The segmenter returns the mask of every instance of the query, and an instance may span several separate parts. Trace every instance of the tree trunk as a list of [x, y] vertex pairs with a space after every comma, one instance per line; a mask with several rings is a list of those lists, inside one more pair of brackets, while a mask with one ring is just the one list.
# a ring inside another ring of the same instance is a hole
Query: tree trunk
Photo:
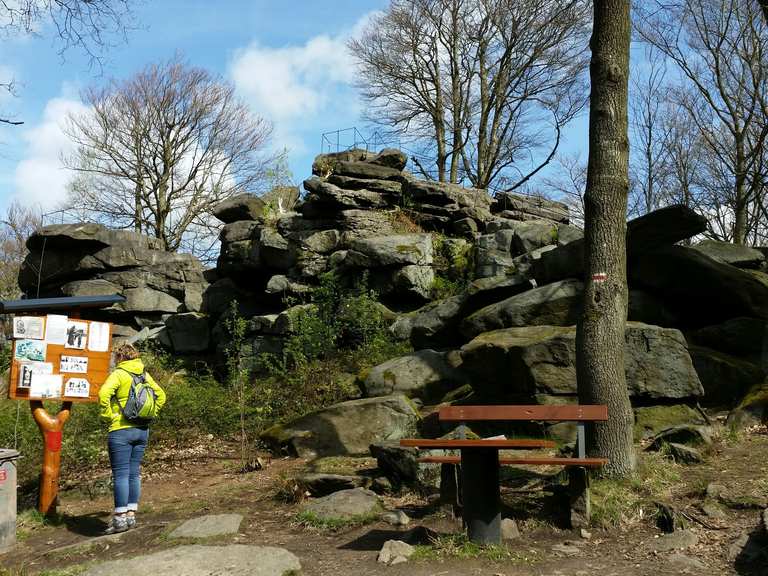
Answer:
[[626, 214], [629, 183], [628, 172], [628, 83], [630, 36], [630, 0], [594, 0], [594, 25], [591, 43], [592, 57], [590, 67], [591, 86], [589, 136], [589, 156], [585, 205], [585, 256], [586, 272], [583, 313], [577, 329], [577, 374], [580, 402], [608, 405], [609, 421], [588, 427], [589, 455], [606, 457], [610, 463], [602, 470], [606, 475], [620, 477], [630, 475], [635, 465], [632, 436], [633, 416], [626, 385], [624, 366], [625, 329], [627, 312], [626, 251]]

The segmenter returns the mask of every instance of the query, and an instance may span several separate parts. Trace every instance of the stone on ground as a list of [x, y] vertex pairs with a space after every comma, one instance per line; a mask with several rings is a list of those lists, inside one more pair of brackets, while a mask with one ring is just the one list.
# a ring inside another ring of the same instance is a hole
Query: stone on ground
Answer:
[[702, 462], [703, 458], [699, 450], [677, 443], [669, 443], [668, 445], [669, 454], [676, 462], [684, 464], [693, 464]]
[[377, 559], [379, 563], [383, 563], [389, 565], [393, 565], [401, 563], [408, 560], [415, 553], [415, 548], [408, 543], [397, 540], [387, 540], [384, 544], [378, 555]]
[[387, 523], [394, 526], [406, 526], [410, 523], [411, 519], [406, 513], [401, 510], [390, 511], [386, 513], [382, 516], [382, 520]]
[[500, 526], [501, 530], [502, 540], [511, 540], [515, 539], [520, 538], [521, 535], [517, 524], [514, 519], [505, 518], [501, 520], [501, 524]]
[[222, 514], [218, 515], [208, 515], [187, 520], [170, 534], [170, 538], [204, 538], [234, 534], [238, 533], [243, 516], [238, 514]]
[[668, 562], [673, 569], [679, 570], [681, 574], [704, 574], [707, 570], [707, 565], [695, 558], [678, 553], [675, 553], [669, 556]]
[[110, 561], [99, 564], [85, 571], [82, 576], [210, 576], [214, 574], [222, 576], [284, 576], [301, 571], [299, 559], [293, 554], [282, 548], [261, 546], [236, 545], [224, 546], [205, 546], [199, 545], [179, 546], [151, 554]]
[[706, 426], [684, 425], [677, 425], [660, 432], [651, 439], [651, 443], [647, 449], [652, 451], [661, 449], [662, 445], [673, 443], [687, 445], [705, 445], [707, 446], [712, 444], [712, 431], [710, 427]]
[[335, 492], [325, 497], [316, 499], [305, 504], [302, 511], [310, 514], [322, 521], [347, 520], [353, 520], [378, 514], [382, 511], [380, 498], [373, 492], [363, 488], [357, 488]]
[[371, 481], [363, 476], [355, 476], [334, 474], [312, 473], [302, 475], [297, 479], [299, 484], [314, 497], [320, 497], [328, 495], [338, 491], [360, 487], [366, 487]]
[[715, 260], [741, 268], [759, 268], [765, 260], [763, 253], [756, 249], [745, 246], [709, 239], [705, 239], [692, 247]]
[[663, 535], [651, 542], [650, 546], [655, 551], [659, 552], [664, 551], [681, 550], [689, 548], [696, 545], [699, 540], [697, 536], [689, 530], [677, 530], [677, 531]]

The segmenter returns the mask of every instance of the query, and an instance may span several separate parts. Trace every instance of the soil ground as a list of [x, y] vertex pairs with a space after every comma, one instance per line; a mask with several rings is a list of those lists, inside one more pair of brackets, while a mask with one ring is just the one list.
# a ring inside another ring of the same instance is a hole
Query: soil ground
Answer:
[[[669, 575], [687, 573], [669, 561], [673, 552], [653, 552], [654, 546], [662, 534], [655, 526], [652, 503], [641, 506], [615, 526], [605, 528], [593, 527], [589, 539], [581, 538], [579, 533], [560, 528], [565, 501], [528, 477], [525, 482], [511, 481], [503, 490], [508, 515], [517, 520], [522, 536], [506, 545], [511, 554], [499, 561], [488, 557], [456, 558], [443, 549], [408, 563], [390, 567], [377, 563], [376, 556], [384, 541], [401, 537], [404, 530], [378, 523], [331, 532], [303, 526], [294, 520], [301, 503], [287, 503], [275, 495], [291, 485], [288, 479], [300, 473], [308, 463], [294, 459], [273, 459], [261, 470], [244, 474], [236, 471], [237, 461], [230, 446], [206, 444], [182, 451], [157, 448], [146, 468], [139, 528], [116, 537], [98, 537], [108, 521], [111, 503], [105, 471], [78, 482], [81, 490], [65, 490], [60, 497], [61, 522], [48, 525], [34, 520], [28, 512], [20, 515], [18, 547], [0, 559], [0, 575], [76, 574], [80, 565], [154, 551], [184, 543], [167, 538], [171, 530], [185, 519], [207, 514], [234, 512], [244, 515], [240, 535], [203, 541], [207, 544], [242, 543], [285, 547], [300, 558], [305, 576], [399, 575], [422, 576], [486, 575], [490, 576]], [[693, 574], [737, 574], [749, 576], [768, 576], [768, 565], [747, 564], [731, 551], [733, 543], [744, 534], [768, 551], [760, 526], [760, 509], [747, 504], [738, 509], [723, 507], [723, 518], [706, 517], [700, 510], [706, 485], [712, 481], [725, 486], [727, 493], [768, 499], [768, 430], [756, 428], [736, 441], [718, 440], [704, 463], [685, 467], [667, 500], [690, 519], [689, 529], [698, 536], [698, 543], [683, 553], [702, 562], [707, 569], [687, 572]], [[412, 518], [412, 526], [424, 526], [439, 533], [456, 532], [460, 528], [422, 496], [411, 494], [385, 498], [386, 506], [405, 510]], [[576, 544], [561, 552], [555, 547], [567, 542]]]

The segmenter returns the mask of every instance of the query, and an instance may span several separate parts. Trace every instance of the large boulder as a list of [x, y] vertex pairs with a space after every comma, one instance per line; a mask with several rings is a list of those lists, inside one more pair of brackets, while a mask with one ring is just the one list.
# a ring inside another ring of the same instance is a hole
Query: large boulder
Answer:
[[366, 396], [371, 397], [399, 394], [420, 398], [426, 401], [439, 400], [448, 392], [466, 383], [461, 372], [456, 365], [456, 361], [451, 362], [451, 354], [427, 349], [418, 351], [408, 355], [389, 360], [367, 371], [364, 378], [363, 387]]
[[202, 314], [196, 313], [184, 313], [169, 316], [165, 322], [166, 330], [175, 353], [184, 354], [198, 353], [207, 351], [210, 345], [210, 327], [208, 317]]
[[226, 224], [228, 224], [239, 221], [257, 220], [262, 216], [265, 204], [263, 200], [250, 193], [243, 193], [228, 199], [216, 205], [213, 209], [213, 215], [218, 219]]
[[628, 269], [630, 282], [661, 295], [667, 304], [672, 306], [685, 324], [692, 327], [702, 327], [738, 317], [749, 317], [768, 320], [768, 285], [754, 274], [717, 261], [696, 250], [682, 246], [671, 246], [654, 252], [644, 253], [634, 257]]
[[374, 155], [364, 149], [355, 148], [333, 153], [321, 154], [315, 157], [312, 167], [312, 174], [324, 177], [329, 176], [333, 171], [335, 164], [341, 161], [355, 162], [364, 161]]
[[564, 326], [575, 324], [580, 313], [583, 284], [576, 280], [566, 280], [524, 292], [483, 308], [472, 314], [463, 321], [461, 328], [463, 335], [469, 339], [481, 333], [508, 327], [535, 326], [547, 325]]
[[459, 342], [457, 326], [462, 314], [465, 296], [458, 295], [430, 303], [416, 311], [412, 313], [400, 316], [392, 325], [390, 329], [394, 336], [401, 340], [409, 340], [415, 348], [424, 348], [430, 346], [449, 346]]
[[515, 270], [514, 260], [511, 252], [511, 248], [514, 231], [509, 229], [503, 229], [491, 234], [480, 235], [475, 241], [475, 277], [482, 278], [504, 275]]
[[742, 268], [758, 269], [765, 262], [766, 258], [762, 252], [753, 248], [728, 242], [707, 239], [700, 242], [693, 246], [694, 249], [701, 252], [711, 258], [720, 262]]
[[740, 317], [729, 319], [722, 323], [705, 327], [689, 334], [690, 340], [695, 343], [725, 353], [740, 357], [760, 359], [764, 346], [768, 345], [768, 321], [761, 319]]
[[410, 180], [404, 187], [404, 193], [410, 196], [412, 200], [418, 203], [437, 206], [448, 206], [455, 205], [462, 207], [478, 208], [486, 211], [490, 209], [491, 199], [485, 190], [470, 188], [465, 188], [459, 185], [433, 181], [417, 180]]
[[524, 196], [508, 192], [504, 192], [497, 195], [492, 208], [493, 212], [500, 213], [511, 219], [523, 221], [532, 220], [548, 220], [565, 224], [569, 224], [569, 207], [564, 203], [546, 199], [540, 196]]
[[[473, 385], [482, 396], [492, 398], [498, 402], [516, 402], [542, 395], [573, 395], [577, 394], [575, 327], [531, 326], [492, 331], [480, 335], [461, 348], [462, 368], [470, 377]], [[644, 400], [677, 399], [701, 396], [704, 391], [693, 366], [682, 334], [677, 330], [636, 323], [628, 323], [625, 336], [625, 370], [630, 396]]]
[[433, 249], [432, 238], [430, 234], [403, 234], [399, 235], [378, 236], [353, 240], [349, 242], [349, 250], [344, 261], [345, 266], [370, 268], [397, 265], [407, 265], [430, 266], [433, 261]]
[[378, 180], [333, 174], [327, 178], [327, 182], [345, 190], [366, 190], [388, 195], [399, 195], [402, 191], [402, 183], [397, 181], [389, 180]]
[[310, 215], [310, 205], [316, 213], [328, 212], [333, 213], [340, 210], [361, 208], [370, 209], [387, 207], [387, 203], [380, 193], [363, 189], [357, 190], [345, 190], [318, 177], [314, 176], [304, 181], [304, 188], [310, 193], [302, 207], [301, 212], [306, 215]]
[[763, 381], [765, 374], [759, 365], [707, 348], [698, 346], [689, 346], [690, 353], [694, 366], [705, 391], [704, 401], [709, 405], [725, 405], [729, 407], [735, 406], [751, 387]]
[[404, 179], [402, 170], [369, 162], [349, 161], [339, 161], [333, 165], [331, 173], [341, 175], [369, 179], [402, 181]]
[[727, 424], [734, 429], [740, 429], [759, 424], [764, 424], [768, 423], [768, 378], [765, 381], [752, 387], [746, 395], [741, 399], [739, 403], [730, 413], [727, 420]]
[[517, 274], [509, 275], [480, 278], [472, 281], [467, 288], [464, 304], [464, 312], [470, 313], [536, 287], [527, 277]]
[[408, 159], [405, 153], [399, 150], [392, 148], [385, 148], [368, 160], [370, 163], [388, 167], [398, 170], [402, 170], [405, 168]]
[[362, 455], [368, 452], [370, 444], [390, 440], [397, 440], [414, 434], [419, 416], [414, 404], [402, 394], [382, 397], [347, 401], [316, 411], [284, 425], [275, 425], [261, 434], [260, 438], [275, 450], [284, 450], [301, 457], [310, 457], [344, 455]]

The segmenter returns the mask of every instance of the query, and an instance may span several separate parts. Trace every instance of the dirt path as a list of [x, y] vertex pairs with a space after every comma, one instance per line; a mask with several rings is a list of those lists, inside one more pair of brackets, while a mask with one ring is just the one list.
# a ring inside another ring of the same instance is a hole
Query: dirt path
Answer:
[[[14, 551], [2, 558], [0, 575], [23, 576], [47, 572], [61, 575], [77, 573], [68, 569], [82, 564], [160, 550], [179, 543], [168, 539], [169, 532], [183, 520], [209, 513], [237, 512], [244, 516], [240, 535], [210, 540], [206, 544], [241, 543], [284, 547], [299, 556], [306, 576], [408, 575], [413, 576], [503, 575], [572, 576], [650, 575], [661, 576], [686, 573], [680, 566], [670, 562], [674, 551], [653, 552], [661, 534], [648, 518], [650, 509], [610, 530], [593, 529], [589, 541], [570, 531], [562, 530], [539, 518], [521, 515], [530, 514], [531, 506], [520, 505], [519, 494], [507, 494], [504, 498], [521, 527], [522, 537], [509, 544], [510, 557], [498, 562], [485, 558], [429, 558], [390, 568], [377, 563], [375, 558], [384, 541], [402, 537], [402, 530], [380, 523], [333, 533], [302, 527], [293, 520], [299, 507], [278, 501], [274, 496], [276, 487], [306, 464], [299, 460], [274, 460], [262, 471], [237, 475], [233, 459], [206, 459], [194, 456], [153, 466], [154, 474], [145, 481], [141, 527], [120, 537], [98, 538], [112, 504], [108, 494], [88, 496], [70, 490], [61, 496], [62, 525], [46, 526], [26, 520], [21, 523], [22, 540]], [[674, 487], [673, 502], [678, 509], [692, 511], [691, 518], [703, 519], [698, 511], [704, 487], [713, 480], [724, 485], [729, 493], [768, 497], [768, 434], [762, 432], [749, 435], [737, 444], [719, 443], [705, 464], [687, 467], [679, 485]], [[738, 574], [748, 576], [768, 576], [768, 567], [745, 566], [728, 558], [731, 546], [743, 533], [758, 539], [759, 510], [748, 507], [744, 509], [723, 509], [723, 518], [691, 522], [690, 529], [698, 538], [698, 543], [684, 551], [686, 556], [702, 562], [706, 569], [688, 571], [692, 574]], [[456, 527], [445, 518], [431, 514], [426, 501], [410, 496], [399, 499], [387, 499], [388, 506], [405, 508], [414, 523], [443, 533]], [[551, 495], [539, 494], [534, 510], [558, 504]], [[558, 552], [557, 546], [569, 542], [575, 543]]]

